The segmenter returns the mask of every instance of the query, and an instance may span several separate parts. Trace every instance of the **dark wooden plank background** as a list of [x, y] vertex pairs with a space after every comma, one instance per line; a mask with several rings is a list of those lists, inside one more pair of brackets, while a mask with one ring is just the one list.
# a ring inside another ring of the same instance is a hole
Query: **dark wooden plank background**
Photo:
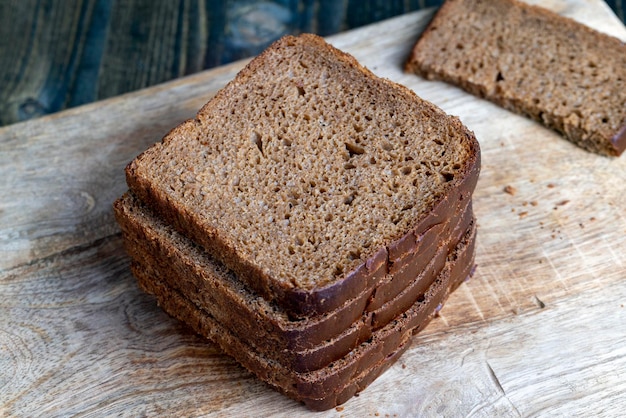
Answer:
[[[0, 0], [0, 126], [30, 119], [71, 107], [122, 94], [256, 54], [277, 38], [288, 33], [311, 32], [328, 35], [422, 8], [440, 5], [440, 0], [178, 0]], [[620, 18], [624, 21], [624, 0], [609, 0], [609, 4]]]

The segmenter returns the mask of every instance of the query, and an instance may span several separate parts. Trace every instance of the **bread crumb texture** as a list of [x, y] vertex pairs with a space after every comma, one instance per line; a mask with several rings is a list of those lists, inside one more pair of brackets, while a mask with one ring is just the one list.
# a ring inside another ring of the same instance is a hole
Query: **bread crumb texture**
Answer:
[[490, 99], [505, 108], [532, 118], [559, 132], [578, 145], [590, 151], [608, 155], [620, 155], [626, 147], [626, 45], [616, 38], [603, 34], [570, 19], [558, 15], [546, 9], [528, 5], [515, 0], [448, 0], [417, 43], [406, 65], [407, 70], [432, 79], [441, 79], [458, 85], [475, 95]]
[[433, 206], [461, 181], [478, 151], [474, 136], [460, 122], [403, 87], [376, 77], [348, 55], [335, 49], [315, 35], [282, 38], [254, 60], [189, 122], [174, 130], [160, 143], [143, 154], [134, 164], [135, 175], [145, 179], [169, 201], [193, 215], [194, 226], [233, 248], [238, 257], [254, 264], [284, 286], [303, 289], [319, 288], [344, 276], [365, 261], [379, 249], [398, 239], [432, 210]]

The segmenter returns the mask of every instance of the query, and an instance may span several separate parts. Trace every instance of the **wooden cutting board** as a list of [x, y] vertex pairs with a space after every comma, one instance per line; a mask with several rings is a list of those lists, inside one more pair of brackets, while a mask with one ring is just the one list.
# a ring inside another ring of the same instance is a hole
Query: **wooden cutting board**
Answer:
[[[439, 318], [415, 338], [412, 348], [388, 371], [362, 393], [339, 408], [314, 416], [619, 416], [626, 406], [626, 157], [611, 159], [584, 152], [541, 126], [445, 84], [427, 81], [401, 71], [402, 63], [433, 11], [410, 14], [330, 38], [331, 43], [352, 54], [377, 74], [406, 85], [461, 119], [475, 132], [482, 146], [483, 169], [474, 199], [479, 228], [476, 276], [452, 295]], [[239, 62], [152, 88], [0, 130], [0, 415], [5, 416], [173, 416], [306, 416], [308, 411], [255, 379], [219, 350], [164, 314], [150, 297], [141, 293], [133, 280], [111, 209], [112, 201], [126, 190], [123, 169], [126, 163], [182, 120], [190, 117], [245, 64]], [[600, 0], [550, 0], [542, 4], [625, 40], [626, 29]]]

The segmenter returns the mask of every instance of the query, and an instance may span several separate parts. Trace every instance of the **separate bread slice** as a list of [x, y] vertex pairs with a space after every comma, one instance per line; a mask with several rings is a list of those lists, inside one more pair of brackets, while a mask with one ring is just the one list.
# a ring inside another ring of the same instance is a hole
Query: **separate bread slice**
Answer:
[[353, 59], [312, 34], [278, 40], [245, 68], [200, 111], [195, 119], [184, 122], [127, 166], [127, 182], [132, 192], [162, 218], [230, 269], [250, 288], [297, 319], [328, 313], [368, 290], [373, 292], [396, 258], [400, 261], [423, 232], [449, 218], [461, 200], [469, 200], [477, 181], [480, 162], [479, 147], [473, 134], [455, 118], [416, 96], [411, 90], [372, 74]]
[[582, 24], [542, 8], [514, 0], [448, 0], [441, 7], [414, 47], [406, 65], [406, 70], [429, 79], [439, 79], [459, 86], [471, 93], [488, 99], [507, 109], [530, 117], [561, 133], [568, 139], [584, 149], [604, 155], [619, 156], [626, 147], [626, 44], [618, 39], [596, 31]]
[[116, 218], [122, 229], [126, 249], [134, 260], [150, 271], [158, 271], [162, 281], [202, 308], [241, 340], [274, 361], [297, 372], [311, 371], [324, 367], [345, 355], [407, 309], [422, 296], [443, 268], [447, 257], [457, 246], [473, 221], [471, 204], [459, 209], [463, 213], [454, 217], [454, 221], [438, 225], [430, 229], [420, 240], [424, 248], [412, 262], [393, 276], [372, 295], [368, 292], [347, 305], [325, 315], [292, 322], [285, 313], [245, 287], [234, 274], [222, 266], [199, 247], [164, 223], [128, 192], [114, 204]]
[[163, 277], [167, 269], [155, 269], [136, 260], [132, 264], [133, 272], [142, 288], [155, 296], [160, 306], [171, 315], [192, 327], [195, 331], [215, 342], [225, 351], [261, 379], [288, 396], [307, 405], [310, 409], [323, 410], [331, 408], [346, 401], [356, 393], [362, 390], [387, 368], [409, 347], [412, 335], [423, 329], [436, 314], [451, 292], [472, 274], [476, 227], [473, 223], [455, 249], [447, 258], [445, 266], [420, 299], [416, 301], [405, 313], [375, 332], [369, 340], [362, 343], [336, 362], [321, 369], [301, 374], [276, 362], [255, 350], [227, 329], [207, 311], [205, 306], [199, 306], [186, 296], [169, 285], [171, 281]]

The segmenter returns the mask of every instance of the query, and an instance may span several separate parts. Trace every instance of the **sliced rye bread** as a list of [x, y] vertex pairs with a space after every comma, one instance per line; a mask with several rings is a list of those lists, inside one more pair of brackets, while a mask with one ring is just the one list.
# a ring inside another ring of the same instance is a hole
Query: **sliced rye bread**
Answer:
[[163, 277], [173, 280], [167, 284], [207, 310], [218, 321], [240, 339], [263, 354], [279, 353], [274, 360], [299, 372], [315, 370], [325, 366], [346, 354], [356, 346], [371, 337], [373, 331], [382, 327], [413, 304], [426, 290], [443, 267], [446, 257], [456, 246], [473, 221], [471, 206], [463, 208], [463, 215], [455, 218], [454, 222], [440, 224], [426, 231], [437, 235], [423, 237], [420, 241], [424, 250], [404, 269], [388, 276], [379, 288], [326, 315], [292, 322], [286, 314], [246, 288], [234, 275], [200, 248], [158, 219], [128, 192], [115, 203], [115, 215], [124, 233], [125, 245], [132, 258], [144, 265], [150, 265], [152, 270], [161, 271]]
[[247, 286], [294, 317], [319, 315], [333, 311], [382, 281], [395, 260], [401, 261], [424, 231], [450, 217], [462, 199], [470, 199], [478, 177], [480, 162], [479, 147], [472, 133], [458, 121], [408, 89], [374, 75], [350, 57], [311, 34], [280, 39], [257, 57], [191, 119], [171, 131], [165, 138], [135, 159], [127, 168], [127, 182], [132, 192], [166, 221], [233, 270]]
[[[221, 266], [198, 247], [150, 214], [149, 210], [128, 194], [115, 203], [116, 216], [125, 234], [125, 245], [130, 255], [135, 259], [158, 264], [173, 271], [168, 276], [180, 278], [169, 284], [181, 292], [196, 298], [195, 302], [204, 304], [214, 316], [241, 338], [253, 346], [271, 347], [282, 352], [282, 363], [289, 364], [297, 371], [311, 370], [324, 366], [347, 352], [370, 336], [372, 331], [386, 324], [382, 318], [392, 318], [408, 307], [432, 281], [442, 267], [446, 256], [456, 245], [472, 221], [471, 207], [465, 209], [464, 215], [443, 233], [437, 229], [442, 239], [427, 246], [411, 264], [384, 283], [380, 290], [358, 298], [351, 304], [323, 316], [297, 321], [290, 321], [288, 316], [247, 289], [237, 280], [236, 276]], [[400, 303], [395, 303], [394, 298], [401, 293]]]
[[582, 24], [543, 8], [526, 4], [516, 0], [448, 0], [441, 7], [414, 47], [405, 65], [406, 70], [429, 79], [439, 79], [457, 85], [475, 95], [488, 99], [509, 110], [529, 117], [564, 135], [568, 139], [586, 150], [609, 156], [619, 156], [626, 147], [626, 44], [615, 38], [596, 31]]
[[191, 326], [195, 331], [215, 342], [226, 352], [261, 379], [288, 396], [307, 405], [310, 409], [321, 410], [328, 409], [346, 401], [356, 393], [362, 390], [384, 370], [391, 365], [410, 344], [411, 336], [424, 328], [442, 306], [450, 293], [472, 274], [476, 229], [474, 225], [467, 233], [460, 244], [447, 259], [443, 269], [422, 297], [404, 313], [374, 333], [369, 340], [361, 344], [341, 359], [326, 367], [312, 372], [298, 373], [268, 359], [240, 340], [206, 311], [204, 306], [198, 306], [166, 283], [171, 282], [160, 276], [161, 272], [152, 270], [150, 266], [132, 262], [132, 269], [141, 287], [148, 293], [155, 295], [160, 306], [172, 316]]

